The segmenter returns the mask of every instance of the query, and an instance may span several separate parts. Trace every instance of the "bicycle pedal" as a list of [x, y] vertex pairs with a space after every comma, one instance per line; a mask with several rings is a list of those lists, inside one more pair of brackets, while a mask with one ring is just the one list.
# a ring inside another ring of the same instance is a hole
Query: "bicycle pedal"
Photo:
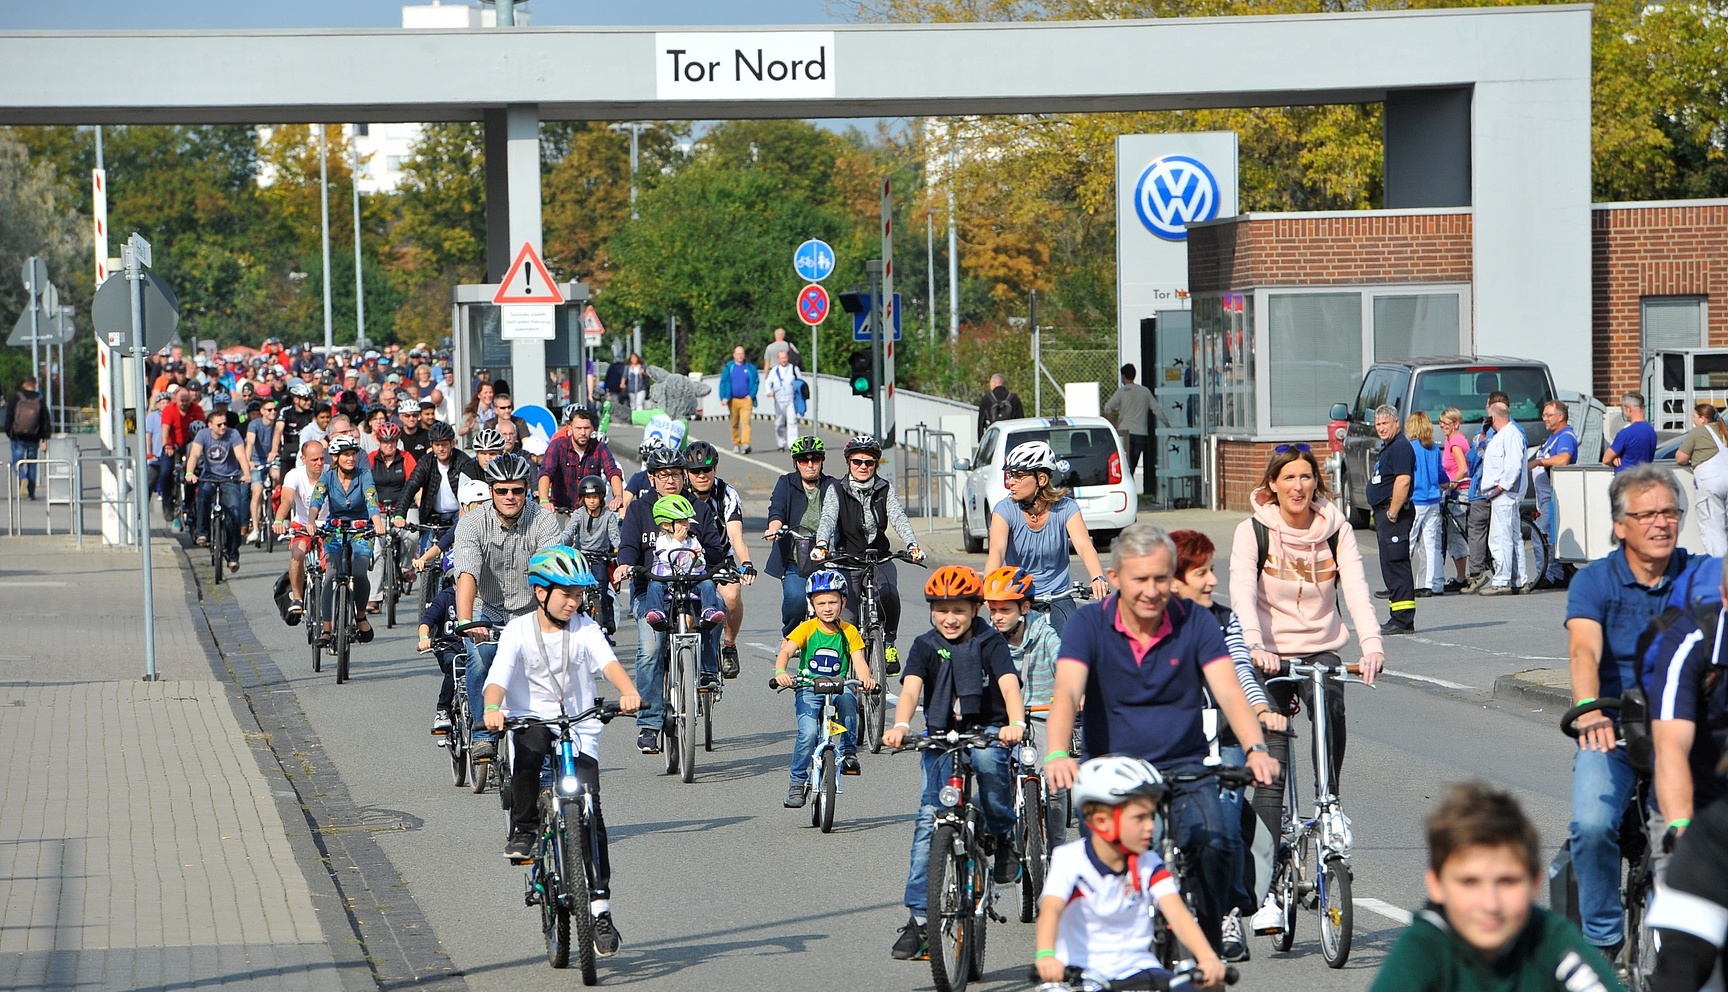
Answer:
[[1007, 923], [1007, 917], [999, 912], [992, 906], [988, 911], [989, 918], [994, 921], [1000, 923]]
[[520, 866], [530, 866], [534, 863], [535, 858], [531, 856], [524, 858], [514, 858], [510, 859], [512, 864]]

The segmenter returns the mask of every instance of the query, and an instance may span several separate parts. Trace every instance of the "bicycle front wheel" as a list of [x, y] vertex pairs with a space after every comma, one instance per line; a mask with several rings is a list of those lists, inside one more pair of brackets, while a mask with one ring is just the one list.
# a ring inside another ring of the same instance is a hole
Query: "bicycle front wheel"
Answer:
[[586, 820], [575, 821], [567, 813], [565, 820], [563, 887], [570, 895], [572, 902], [570, 912], [575, 925], [574, 946], [584, 985], [591, 986], [597, 983], [596, 955], [591, 907], [593, 893], [590, 887], [588, 870], [591, 853], [591, 832]]
[[1282, 915], [1283, 931], [1271, 936], [1271, 942], [1276, 952], [1288, 952], [1293, 944], [1294, 931], [1296, 922], [1299, 881], [1298, 861], [1287, 846], [1278, 854], [1274, 871], [1272, 891], [1278, 900]]
[[833, 826], [837, 788], [835, 751], [829, 746], [823, 753], [821, 760], [819, 786], [815, 797], [814, 824], [824, 833], [831, 833]]
[[681, 780], [686, 783], [693, 782], [696, 751], [697, 690], [699, 649], [687, 644], [680, 649], [677, 660], [680, 668], [680, 684], [678, 689], [680, 704], [678, 737]]
[[977, 894], [971, 887], [971, 859], [959, 845], [957, 828], [952, 824], [943, 824], [936, 828], [932, 838], [927, 881], [927, 918], [926, 935], [933, 980], [937, 992], [964, 992], [972, 965], [972, 946], [976, 924], [973, 911]]
[[1628, 887], [1630, 891], [1626, 900], [1627, 965], [1627, 992], [1647, 992], [1652, 986], [1652, 980], [1657, 961], [1656, 936], [1646, 919], [1654, 892], [1652, 856], [1646, 852]]
[[537, 868], [541, 889], [540, 896], [543, 929], [548, 963], [554, 969], [568, 968], [571, 946], [571, 910], [568, 897], [567, 880], [562, 875], [563, 865], [568, 858], [567, 845], [561, 831], [552, 828], [542, 837]]
[[1044, 883], [1047, 852], [1046, 811], [1041, 780], [1035, 779], [1021, 780], [1021, 816], [1016, 830], [1022, 870], [1020, 921], [1026, 923], [1033, 922], [1037, 913], [1037, 905]]
[[379, 540], [378, 553], [382, 555], [384, 568], [381, 578], [387, 628], [393, 629], [397, 623], [397, 605], [400, 595], [397, 559], [393, 534]]
[[344, 684], [349, 678], [350, 633], [352, 621], [351, 591], [345, 581], [337, 585], [332, 602], [333, 640], [333, 649], [337, 665], [337, 684]]
[[323, 649], [322, 640], [322, 620], [319, 608], [321, 597], [322, 576], [308, 571], [305, 589], [305, 610], [302, 622], [306, 625], [307, 634], [311, 647], [314, 673], [321, 673]]
[[662, 678], [662, 712], [661, 748], [665, 775], [677, 774], [680, 768], [679, 719], [677, 708], [681, 696], [679, 687], [674, 683], [681, 677], [668, 639], [666, 643], [667, 670]]
[[1321, 948], [1328, 965], [1335, 969], [1342, 968], [1348, 959], [1351, 948], [1353, 925], [1353, 909], [1350, 870], [1340, 857], [1321, 857], [1315, 880], [1319, 898]]

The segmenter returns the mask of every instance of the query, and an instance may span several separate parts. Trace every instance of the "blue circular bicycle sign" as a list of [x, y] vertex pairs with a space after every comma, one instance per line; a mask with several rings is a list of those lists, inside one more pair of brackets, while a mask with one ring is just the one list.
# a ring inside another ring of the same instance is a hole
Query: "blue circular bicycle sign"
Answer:
[[798, 246], [794, 254], [794, 265], [796, 273], [807, 282], [821, 282], [833, 273], [835, 266], [835, 256], [833, 250], [826, 242], [816, 239], [810, 239]]

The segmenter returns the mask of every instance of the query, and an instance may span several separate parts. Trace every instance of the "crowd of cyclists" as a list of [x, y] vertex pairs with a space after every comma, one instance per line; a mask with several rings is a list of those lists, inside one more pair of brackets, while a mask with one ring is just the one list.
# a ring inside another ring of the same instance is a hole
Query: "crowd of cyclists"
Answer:
[[[312, 595], [328, 637], [331, 587], [308, 589], [306, 563], [332, 525], [351, 529], [357, 642], [371, 641], [388, 555], [405, 585], [424, 573], [420, 650], [436, 654], [443, 672], [431, 732], [450, 733], [456, 652], [463, 656], [475, 762], [494, 762], [507, 721], [587, 712], [604, 680], [635, 719], [641, 754], [665, 747], [666, 639], [683, 604], [667, 601], [674, 576], [699, 577], [691, 610], [702, 639], [699, 690], [739, 677], [743, 587], [757, 578], [744, 518], [765, 514], [766, 573], [782, 585], [776, 684], [794, 690], [797, 733], [785, 806], [805, 806], [823, 693], [839, 692], [841, 774], [859, 774], [858, 746], [970, 735], [999, 742], [969, 757], [992, 881], [1011, 885], [1024, 869], [1015, 841], [1012, 771], [1032, 742], [1047, 794], [1049, 846], [1034, 968], [1040, 982], [1073, 981], [1079, 967], [1127, 988], [1160, 987], [1172, 974], [1143, 938], [1155, 911], [1176, 934], [1204, 985], [1223, 980], [1225, 963], [1249, 959], [1248, 935], [1280, 936], [1291, 919], [1267, 855], [1284, 837], [1293, 715], [1324, 709], [1325, 739], [1309, 742], [1336, 798], [1347, 741], [1344, 679], [1290, 680], [1291, 666], [1317, 666], [1342, 677], [1352, 627], [1361, 656], [1349, 671], [1372, 685], [1386, 660], [1357, 538], [1307, 446], [1282, 446], [1271, 455], [1229, 549], [1229, 607], [1216, 600], [1215, 544], [1202, 533], [1131, 525], [1101, 560], [1047, 443], [1021, 443], [1004, 460], [1006, 496], [993, 510], [985, 566], [943, 565], [923, 582], [930, 624], [901, 652], [905, 610], [895, 561], [926, 563], [873, 437], [851, 437], [831, 475], [827, 443], [812, 434], [790, 440], [791, 464], [762, 508], [721, 479], [714, 445], [650, 432], [628, 482], [591, 410], [566, 406], [558, 432], [535, 449], [503, 382], [476, 382], [464, 410], [450, 408], [448, 362], [424, 348], [322, 354], [273, 342], [243, 360], [158, 355], [148, 430], [162, 509], [200, 545], [220, 538], [233, 572], [243, 541], [289, 540], [283, 620], [298, 623]], [[1728, 625], [1720, 560], [1692, 558], [1674, 545], [1687, 502], [1667, 471], [1645, 464], [1618, 473], [1611, 491], [1617, 550], [1573, 578], [1566, 617], [1579, 742], [1568, 848], [1582, 932], [1529, 904], [1541, 875], [1527, 821], [1509, 796], [1476, 784], [1455, 790], [1429, 820], [1431, 904], [1388, 960], [1443, 956], [1464, 962], [1417, 977], [1381, 973], [1375, 988], [1702, 988], [1728, 942], [1728, 794], [1722, 779], [1728, 707], [1719, 635]], [[940, 753], [926, 750], [895, 959], [927, 957], [934, 932], [927, 892], [933, 830], [951, 780]], [[1664, 851], [1669, 876], [1639, 925], [1660, 931], [1661, 956], [1630, 961], [1620, 881], [1624, 833], [1637, 821]], [[508, 858], [530, 858], [548, 730], [516, 731]], [[579, 771], [606, 854], [599, 808], [598, 719], [581, 724]], [[1641, 767], [1618, 707], [1641, 688], [1648, 700], [1649, 760]], [[866, 741], [859, 701], [895, 680], [897, 703], [877, 742]], [[604, 957], [621, 946], [606, 881], [593, 891], [594, 949]], [[1153, 819], [1185, 856], [1175, 874], [1153, 849]], [[637, 645], [628, 672], [616, 656], [616, 632], [633, 620]], [[1519, 896], [1492, 913], [1477, 906], [1484, 884]], [[1650, 809], [1629, 811], [1640, 774], [1652, 781]], [[1219, 768], [1245, 768], [1252, 795], [1212, 774]], [[1348, 854], [1351, 823], [1340, 811], [1327, 829]], [[1537, 984], [1496, 986], [1490, 978], [1534, 968]], [[219, 495], [226, 535], [210, 533], [208, 506]], [[866, 634], [884, 643], [880, 672], [864, 654]]]

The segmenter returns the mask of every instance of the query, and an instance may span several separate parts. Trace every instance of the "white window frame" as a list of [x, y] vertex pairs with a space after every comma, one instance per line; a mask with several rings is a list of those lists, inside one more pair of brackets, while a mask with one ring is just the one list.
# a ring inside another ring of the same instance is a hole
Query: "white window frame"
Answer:
[[[1653, 351], [1647, 340], [1646, 321], [1646, 303], [1651, 300], [1684, 300], [1697, 303], [1700, 320], [1700, 339], [1698, 343], [1682, 350], [1691, 350], [1709, 347], [1709, 298], [1707, 294], [1645, 294], [1638, 297], [1639, 307], [1639, 351], [1641, 363], [1648, 362]], [[1669, 352], [1675, 349], [1661, 349]]]
[[[1459, 295], [1459, 355], [1474, 355], [1475, 347], [1472, 294], [1470, 283], [1375, 283], [1363, 284], [1268, 286], [1254, 288], [1253, 333], [1254, 337], [1256, 429], [1253, 438], [1266, 441], [1309, 440], [1325, 435], [1326, 423], [1271, 428], [1270, 423], [1271, 394], [1269, 344], [1269, 299], [1270, 295], [1358, 293], [1362, 307], [1361, 328], [1361, 352], [1363, 364], [1358, 373], [1359, 380], [1374, 363], [1374, 301], [1377, 297], [1453, 293]], [[1338, 397], [1338, 402], [1353, 403], [1356, 396]]]

